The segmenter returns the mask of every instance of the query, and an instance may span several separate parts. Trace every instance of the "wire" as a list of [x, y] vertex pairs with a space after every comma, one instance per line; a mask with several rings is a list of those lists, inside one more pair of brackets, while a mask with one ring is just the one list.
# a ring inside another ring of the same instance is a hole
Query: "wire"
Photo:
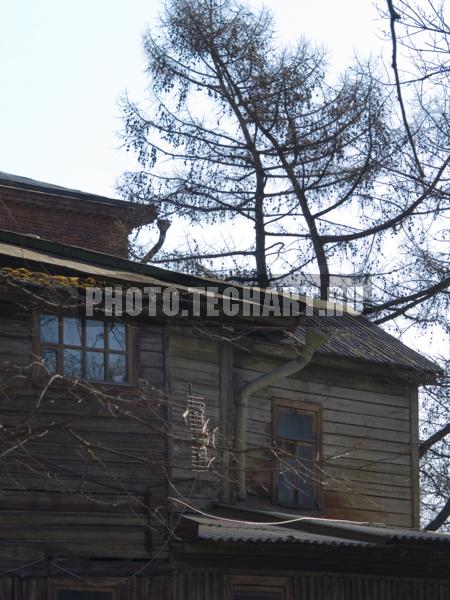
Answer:
[[[207, 513], [195, 507], [194, 507], [183, 501], [178, 499], [169, 497], [168, 499], [176, 502], [205, 517], [220, 521], [225, 521], [227, 522], [245, 525], [266, 526], [270, 526], [285, 525], [305, 521], [305, 520], [323, 523], [336, 523], [336, 520], [316, 517], [299, 517], [287, 520], [282, 520], [274, 522], [259, 522], [233, 519], [219, 516]], [[345, 520], [339, 520], [338, 523], [343, 524], [373, 525], [374, 523]]]
[[[163, 551], [168, 545], [174, 533], [174, 531], [183, 517], [185, 511], [183, 511], [179, 514], [175, 524], [171, 529], [169, 534], [157, 552], [141, 567], [136, 571], [127, 577], [121, 578], [114, 584], [122, 584], [139, 575], [149, 567], [153, 563], [157, 560]], [[82, 581], [93, 587], [104, 587], [104, 584], [100, 584], [86, 578], [68, 569], [57, 564], [50, 559], [50, 563], [56, 568], [64, 572], [72, 577]], [[188, 496], [189, 499], [194, 491], [195, 487], [198, 482], [198, 475], [194, 480]], [[184, 503], [188, 508], [191, 505]]]
[[20, 566], [0, 573], [0, 577], [2, 577], [8, 574], [16, 572], [26, 568], [30, 567], [47, 560], [47, 558], [41, 558], [29, 563], [21, 565]]

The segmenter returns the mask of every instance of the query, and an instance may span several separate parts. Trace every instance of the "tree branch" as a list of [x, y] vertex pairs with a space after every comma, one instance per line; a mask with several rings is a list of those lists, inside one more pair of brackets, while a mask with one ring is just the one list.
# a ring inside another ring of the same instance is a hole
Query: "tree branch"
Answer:
[[450, 516], [450, 497], [443, 507], [434, 519], [427, 524], [424, 529], [426, 531], [435, 531], [439, 529], [443, 525], [444, 525], [447, 520]]
[[420, 443], [419, 448], [419, 457], [422, 458], [430, 448], [438, 442], [445, 438], [446, 436], [450, 434], [450, 421], [447, 424], [428, 438]]

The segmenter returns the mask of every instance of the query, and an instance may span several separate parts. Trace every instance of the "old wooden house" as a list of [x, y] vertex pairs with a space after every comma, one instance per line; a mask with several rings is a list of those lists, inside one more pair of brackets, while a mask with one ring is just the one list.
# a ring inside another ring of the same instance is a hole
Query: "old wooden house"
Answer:
[[[260, 306], [261, 298], [237, 295], [234, 316], [202, 316], [202, 306], [225, 303], [227, 284], [128, 261], [127, 236], [133, 228], [156, 218], [152, 209], [0, 173], [0, 600], [442, 600], [450, 598], [450, 535], [419, 531], [418, 418], [417, 387], [436, 378], [436, 366], [363, 318], [343, 308], [299, 299], [300, 314], [288, 316], [256, 315], [248, 307]], [[179, 310], [161, 310], [163, 295], [169, 289], [179, 294]], [[128, 309], [109, 314], [104, 299]], [[89, 308], [86, 301], [93, 288], [103, 293], [102, 304], [94, 294]], [[192, 289], [198, 291], [198, 312], [193, 313]]]

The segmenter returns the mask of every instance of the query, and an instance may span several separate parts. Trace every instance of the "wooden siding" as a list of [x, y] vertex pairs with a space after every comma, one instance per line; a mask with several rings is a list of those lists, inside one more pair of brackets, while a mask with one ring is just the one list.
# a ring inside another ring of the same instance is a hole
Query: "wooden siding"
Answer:
[[[38, 410], [32, 410], [44, 388], [34, 386], [30, 373], [18, 378], [16, 366], [26, 367], [32, 361], [32, 339], [31, 316], [3, 303], [0, 314], [0, 423], [5, 426], [27, 421], [32, 431], [41, 428], [43, 433], [4, 455], [0, 463], [0, 544], [13, 543], [19, 562], [22, 555], [32, 560], [45, 556], [72, 556], [144, 559], [149, 557], [151, 547], [163, 536], [159, 522], [151, 519], [152, 510], [164, 504], [167, 493], [166, 448], [163, 356], [163, 326], [141, 327], [137, 339], [137, 377], [146, 381], [149, 397], [156, 400], [150, 409], [143, 405], [135, 410], [141, 420], [114, 415], [107, 405], [99, 403], [89, 393], [53, 386], [42, 395]], [[119, 394], [132, 399], [133, 389], [125, 386], [117, 389], [105, 388], [105, 393]], [[9, 450], [8, 443], [0, 436], [0, 451]]]
[[[413, 407], [412, 388], [398, 379], [389, 379], [323, 367], [311, 366], [301, 373], [263, 390], [250, 399], [248, 426], [248, 489], [253, 506], [260, 499], [260, 508], [272, 508], [272, 473], [275, 465], [272, 449], [272, 409], [275, 399], [321, 405], [323, 410], [323, 429], [322, 516], [333, 518], [387, 523], [392, 525], [411, 526], [417, 524], [416, 496], [417, 472], [412, 460], [412, 451], [415, 441], [411, 432]], [[221, 467], [222, 452], [216, 451], [217, 457], [210, 472], [196, 475], [189, 464], [190, 440], [182, 415], [186, 406], [187, 384], [192, 384], [194, 394], [205, 398], [210, 428], [219, 427], [227, 422], [234, 425], [234, 408], [222, 400], [225, 394], [229, 394], [229, 382], [226, 386], [220, 342], [205, 338], [180, 325], [171, 332], [171, 378], [174, 421], [174, 481], [181, 496], [191, 499], [197, 506], [206, 507], [214, 500], [220, 499], [225, 475]], [[234, 388], [279, 365], [280, 359], [261, 359], [244, 352], [234, 351]], [[220, 428], [216, 444], [222, 448], [231, 444], [231, 436], [223, 437]], [[229, 406], [229, 415], [220, 414], [221, 406]]]
[[[206, 507], [213, 501], [219, 499], [221, 486], [221, 466], [219, 452], [209, 472], [198, 473], [193, 469], [191, 459], [191, 435], [183, 415], [187, 406], [188, 385], [191, 383], [193, 395], [204, 398], [206, 405], [206, 416], [209, 420], [208, 426], [211, 431], [220, 426], [220, 402], [222, 390], [220, 370], [220, 343], [201, 337], [193, 336], [191, 330], [183, 328], [172, 328], [170, 337], [171, 357], [171, 389], [173, 460], [172, 469], [173, 483], [178, 494], [188, 502], [193, 503], [197, 506]], [[175, 509], [180, 509], [180, 505], [173, 504]], [[222, 443], [219, 432], [218, 445]]]
[[450, 592], [450, 587], [449, 583], [432, 582], [428, 583], [423, 581], [383, 578], [328, 576], [318, 577], [294, 577], [291, 582], [291, 600], [351, 600], [443, 600], [447, 598]]
[[[153, 420], [147, 418], [145, 423], [112, 417], [107, 411], [92, 411], [90, 405], [67, 393], [50, 389], [33, 418], [33, 425], [62, 421], [71, 416], [76, 418], [75, 430], [95, 447], [96, 460], [90, 460], [66, 431], [57, 429], [3, 459], [0, 465], [0, 486], [4, 493], [0, 498], [0, 540], [14, 539], [20, 548], [32, 548], [34, 552], [101, 557], [143, 558], [149, 555], [150, 539], [155, 547], [161, 548], [168, 534], [162, 527], [166, 495], [176, 495], [199, 507], [210, 507], [212, 501], [223, 499], [224, 480], [233, 481], [233, 471], [226, 476], [227, 461], [223, 462], [223, 449], [232, 446], [232, 430], [234, 426], [233, 389], [280, 364], [280, 358], [262, 359], [235, 349], [233, 358], [225, 354], [221, 342], [191, 329], [143, 321], [136, 323], [136, 367], [138, 378], [147, 383], [148, 393], [160, 398]], [[272, 407], [275, 399], [321, 405], [323, 414], [323, 516], [407, 526], [415, 525], [417, 520], [417, 471], [413, 460], [417, 439], [413, 390], [401, 381], [313, 366], [295, 376], [284, 380], [251, 398], [248, 425], [248, 485], [250, 500], [262, 508], [272, 508], [272, 474], [275, 460], [272, 451]], [[27, 365], [32, 357], [31, 316], [3, 303], [0, 307], [0, 357], [2, 386], [9, 385], [12, 393], [3, 394], [0, 413], [3, 424], [11, 423], [27, 414], [41, 390], [15, 379], [13, 365]], [[184, 417], [189, 383], [194, 394], [204, 398], [210, 431], [217, 428], [215, 458], [209, 473], [196, 473], [191, 464], [191, 438]], [[123, 498], [132, 494], [141, 508], [133, 517]], [[148, 524], [148, 512], [160, 506], [160, 517]], [[26, 504], [29, 491], [38, 499], [33, 505]], [[72, 499], [82, 497], [78, 508], [74, 508]], [[30, 454], [40, 466], [30, 464]], [[168, 424], [172, 429], [170, 436], [165, 435]]]
[[[341, 576], [340, 575], [301, 575], [287, 577], [288, 600], [444, 600], [448, 600], [450, 593], [450, 582], [441, 581], [380, 577]], [[189, 573], [181, 573], [170, 576], [139, 577], [116, 583], [111, 579], [106, 582], [98, 581], [97, 585], [103, 583], [113, 586], [117, 591], [115, 600], [232, 600], [232, 588], [233, 576], [218, 572], [193, 571]], [[0, 599], [5, 600], [55, 600], [52, 590], [59, 580], [40, 577], [21, 578], [17, 577], [0, 577]], [[75, 579], [73, 585], [81, 585]], [[257, 583], [257, 575], [253, 579]]]
[[[323, 410], [322, 439], [323, 462], [322, 485], [322, 515], [331, 518], [381, 522], [393, 525], [410, 526], [414, 524], [413, 505], [413, 485], [411, 457], [411, 405], [410, 388], [401, 386], [394, 387], [370, 377], [342, 372], [319, 372], [313, 367], [260, 392], [250, 400], [248, 444], [250, 455], [248, 484], [251, 492], [271, 497], [271, 482], [268, 472], [273, 464], [273, 457], [270, 451], [272, 407], [275, 400], [288, 400], [321, 405]], [[246, 382], [273, 368], [275, 364], [239, 355], [236, 371], [242, 382]]]

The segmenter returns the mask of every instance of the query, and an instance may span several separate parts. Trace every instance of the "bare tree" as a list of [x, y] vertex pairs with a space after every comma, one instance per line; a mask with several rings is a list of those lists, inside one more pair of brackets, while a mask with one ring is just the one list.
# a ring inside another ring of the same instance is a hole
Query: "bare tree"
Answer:
[[[246, 266], [252, 261], [251, 273], [234, 272], [233, 277], [255, 281], [262, 287], [274, 281], [273, 270], [284, 275], [304, 270], [313, 263], [321, 276], [320, 290], [323, 298], [328, 295], [330, 264], [337, 242], [347, 246], [353, 241], [365, 239], [386, 227], [385, 220], [402, 221], [407, 205], [390, 214], [382, 199], [373, 196], [372, 191], [384, 161], [394, 150], [386, 117], [386, 96], [372, 74], [370, 66], [355, 65], [331, 85], [327, 80], [325, 53], [303, 40], [290, 48], [280, 46], [276, 39], [272, 16], [265, 10], [254, 13], [243, 4], [204, 0], [177, 0], [168, 4], [160, 32], [145, 34], [145, 45], [153, 108], [147, 113], [130, 101], [124, 102], [126, 147], [137, 151], [142, 170], [124, 175], [121, 188], [124, 195], [136, 201], [153, 201], [166, 218], [183, 217], [189, 224], [241, 223], [240, 231], [254, 229], [251, 236], [245, 234], [243, 243], [238, 242], [239, 234], [228, 247], [216, 247], [211, 253], [198, 243], [189, 251], [168, 252], [155, 261], [175, 265], [218, 259], [243, 259]], [[364, 212], [368, 204], [374, 205], [370, 216], [363, 214], [360, 223], [370, 219], [370, 228], [358, 227], [357, 210]], [[349, 210], [355, 214], [355, 226], [349, 226], [344, 216]]]

